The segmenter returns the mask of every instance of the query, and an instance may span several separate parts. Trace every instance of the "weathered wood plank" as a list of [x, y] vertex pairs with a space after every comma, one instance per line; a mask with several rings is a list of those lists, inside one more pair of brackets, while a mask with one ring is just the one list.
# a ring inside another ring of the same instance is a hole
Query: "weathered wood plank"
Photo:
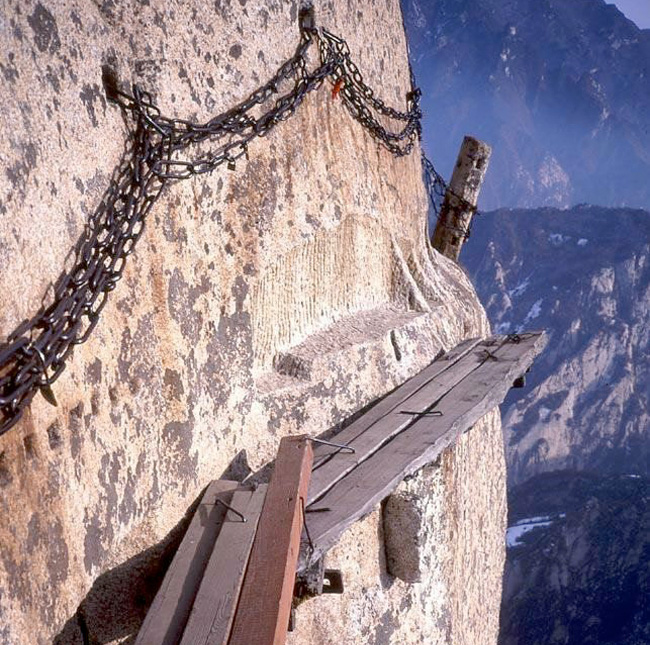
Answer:
[[524, 334], [520, 344], [505, 342], [496, 354], [499, 360], [487, 359], [438, 402], [437, 408], [444, 416], [421, 417], [394, 438], [379, 451], [348, 474], [328, 491], [314, 506], [331, 510], [308, 515], [308, 525], [314, 548], [309, 555], [303, 555], [298, 569], [303, 569], [334, 545], [346, 528], [369, 512], [397, 487], [404, 478], [434, 460], [463, 432], [467, 430], [487, 412], [502, 402], [514, 379], [526, 371], [547, 342], [544, 333]]
[[[466, 340], [427, 366], [421, 371], [379, 400], [365, 413], [348, 426], [330, 438], [338, 443], [346, 443], [355, 438], [402, 403], [407, 398], [451, 366], [472, 350], [481, 341], [480, 337]], [[314, 471], [339, 451], [333, 448], [317, 444], [313, 446], [314, 456]]]
[[[406, 387], [399, 399], [399, 403], [365, 430], [353, 437], [349, 437], [345, 443], [355, 449], [354, 453], [341, 451], [336, 456], [313, 471], [308, 500], [310, 504], [322, 497], [333, 485], [360, 464], [371, 456], [393, 437], [410, 425], [416, 417], [405, 412], [423, 413], [432, 407], [442, 397], [482, 364], [485, 359], [485, 349], [498, 352], [500, 347], [489, 345], [493, 340], [474, 341], [464, 347], [462, 351], [450, 351], [451, 359], [446, 361], [444, 356], [438, 361], [434, 362], [431, 367], [440, 363], [443, 368], [436, 372], [429, 370], [434, 376], [418, 388]], [[333, 440], [340, 443], [341, 437], [337, 434]]]
[[230, 639], [228, 645], [281, 645], [285, 642], [288, 625], [303, 522], [302, 505], [306, 499], [313, 459], [311, 443], [305, 436], [299, 437], [285, 437], [281, 441], [273, 473], [266, 496], [238, 605]]
[[216, 541], [197, 594], [180, 645], [223, 645], [227, 643], [259, 518], [266, 493], [267, 485], [263, 485], [254, 490], [237, 489], [233, 495], [231, 506], [245, 517], [245, 522], [235, 514], [229, 511], [224, 519], [223, 526]]
[[183, 539], [159, 589], [136, 639], [136, 645], [177, 645], [180, 639], [201, 581], [205, 568], [225, 515], [225, 509], [222, 504], [216, 503], [217, 497], [229, 505], [238, 482], [224, 481], [212, 481], [204, 494], [198, 507], [193, 516]]
[[[367, 457], [373, 450], [378, 448], [382, 440], [387, 440], [402, 429], [412, 421], [412, 417], [401, 413], [402, 409], [415, 412], [424, 412], [444, 391], [446, 381], [440, 379], [474, 351], [481, 339], [471, 339], [462, 343], [390, 393], [354, 422], [330, 439], [334, 442], [349, 445], [355, 448], [355, 454], [322, 445], [314, 444], [314, 468], [308, 496], [308, 503], [312, 503], [329, 487]], [[368, 433], [372, 433], [372, 438], [362, 439]], [[455, 377], [459, 378], [459, 373], [455, 373]]]

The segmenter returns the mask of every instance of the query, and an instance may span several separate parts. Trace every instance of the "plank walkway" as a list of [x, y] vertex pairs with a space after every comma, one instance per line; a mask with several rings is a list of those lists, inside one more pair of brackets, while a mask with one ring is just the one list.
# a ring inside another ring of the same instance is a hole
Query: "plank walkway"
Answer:
[[284, 437], [281, 443], [250, 560], [249, 567], [241, 594], [229, 645], [281, 645], [285, 643], [289, 622], [301, 536], [304, 521], [303, 512], [310, 478], [313, 459], [311, 442], [305, 437]]
[[214, 481], [208, 487], [201, 500], [158, 592], [147, 614], [134, 645], [178, 645], [188, 618], [216, 540], [222, 527], [227, 510], [223, 503], [230, 504], [235, 490], [240, 486], [237, 482], [227, 481]]
[[393, 392], [331, 440], [354, 449], [355, 453], [320, 445], [315, 450], [315, 467], [308, 496], [311, 512], [307, 515], [311, 545], [303, 550], [298, 570], [304, 570], [335, 544], [347, 527], [367, 514], [395, 489], [404, 478], [437, 459], [440, 454], [485, 414], [503, 401], [514, 380], [525, 373], [547, 342], [543, 331], [515, 336], [498, 336], [482, 341], [469, 341], [447, 354]]
[[136, 639], [136, 645], [279, 645], [285, 642], [290, 613], [304, 517], [304, 508], [312, 467], [312, 449], [310, 440], [306, 436], [282, 438], [270, 485], [249, 486], [227, 481], [213, 481], [205, 492]]
[[[308, 496], [309, 505], [320, 497], [342, 477], [357, 466], [359, 462], [378, 449], [387, 441], [406, 427], [413, 421], [413, 416], [404, 412], [423, 413], [454, 385], [476, 367], [474, 361], [459, 362], [473, 351], [481, 340], [475, 339], [464, 342], [429, 366], [382, 399], [367, 412], [335, 436], [332, 441], [353, 447], [355, 452], [338, 451], [324, 445], [316, 445], [314, 449], [314, 468]], [[456, 364], [457, 370], [449, 370]]]
[[[465, 341], [393, 391], [329, 440], [346, 447], [338, 448], [313, 442], [306, 436], [282, 438], [269, 486], [251, 486], [225, 481], [211, 482], [203, 497], [136, 640], [136, 645], [279, 645], [285, 643], [296, 574], [316, 563], [350, 525], [369, 513], [407, 477], [434, 460], [464, 432], [502, 401], [514, 381], [524, 374], [547, 342], [543, 331], [524, 334]], [[309, 535], [304, 531], [306, 506], [313, 511], [306, 516]]]
[[263, 485], [255, 490], [237, 489], [232, 496], [232, 507], [244, 516], [245, 522], [231, 511], [227, 513], [228, 520], [224, 525], [215, 543], [213, 551], [206, 568], [186, 626], [184, 630], [181, 645], [226, 645], [231, 629], [238, 600], [266, 494], [267, 485]]

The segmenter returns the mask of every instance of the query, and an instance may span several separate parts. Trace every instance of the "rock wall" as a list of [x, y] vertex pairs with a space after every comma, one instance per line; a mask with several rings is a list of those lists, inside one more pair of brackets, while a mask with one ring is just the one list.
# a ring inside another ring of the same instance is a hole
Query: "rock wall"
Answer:
[[[220, 171], [171, 186], [150, 214], [146, 231], [89, 341], [76, 349], [55, 388], [58, 408], [37, 397], [20, 423], [0, 440], [0, 643], [131, 643], [187, 519], [185, 514], [211, 478], [242, 478], [271, 461], [283, 434], [323, 432], [402, 381], [462, 339], [488, 333], [486, 317], [464, 272], [428, 249], [425, 234], [426, 203], [418, 153], [397, 160], [373, 141], [324, 87], [306, 100], [295, 117], [253, 144], [234, 172]], [[63, 269], [89, 215], [97, 207], [122, 154], [128, 132], [118, 110], [104, 99], [101, 66], [110, 63], [125, 84], [134, 81], [153, 92], [164, 113], [202, 121], [233, 106], [270, 76], [298, 45], [297, 2], [84, 2], [7, 2], [0, 17], [2, 97], [0, 203], [0, 332], [4, 337], [51, 296], [51, 285]], [[298, 610], [298, 637], [316, 643], [495, 642], [505, 516], [502, 446], [493, 416], [470, 432], [433, 467], [408, 483], [426, 501], [428, 570], [423, 582], [407, 586], [385, 573], [379, 510], [349, 532], [332, 555], [343, 569], [349, 591], [340, 598], [322, 598]], [[408, 84], [406, 46], [398, 1], [364, 2], [315, 2], [317, 22], [345, 37], [367, 80], [388, 103], [403, 106]]]

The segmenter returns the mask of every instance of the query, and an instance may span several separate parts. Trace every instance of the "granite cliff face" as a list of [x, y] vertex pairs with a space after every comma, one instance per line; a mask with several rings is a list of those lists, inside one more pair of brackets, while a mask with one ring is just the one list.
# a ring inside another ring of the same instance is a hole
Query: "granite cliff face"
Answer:
[[520, 397], [513, 390], [503, 409], [510, 482], [519, 483], [536, 474], [558, 469], [594, 470], [603, 473], [650, 475], [649, 406], [650, 374], [648, 370], [650, 291], [650, 219], [648, 212], [582, 206], [566, 211], [547, 209], [526, 211], [502, 210], [479, 217], [462, 259], [475, 281], [496, 331], [513, 332], [532, 325], [548, 330], [551, 340], [529, 376], [529, 386]]
[[460, 136], [468, 132], [492, 145], [494, 152], [480, 203], [483, 208], [557, 206], [562, 207], [582, 203], [650, 208], [650, 189], [647, 180], [650, 162], [650, 30], [641, 30], [612, 4], [597, 0], [404, 0], [405, 19], [416, 73], [423, 91], [428, 150], [448, 177], [455, 160]]
[[[397, 160], [373, 141], [324, 87], [309, 96], [296, 115], [264, 139], [254, 141], [234, 172], [222, 171], [173, 185], [153, 208], [144, 234], [88, 343], [77, 347], [54, 389], [58, 408], [37, 397], [19, 424], [0, 439], [0, 643], [131, 643], [184, 525], [184, 515], [211, 478], [242, 478], [271, 461], [282, 435], [325, 431], [422, 368], [439, 353], [467, 337], [485, 335], [490, 328], [473, 288], [461, 269], [429, 250], [425, 235], [426, 202], [418, 153]], [[128, 133], [119, 110], [107, 102], [102, 87], [102, 66], [111, 65], [122, 83], [137, 82], [154, 94], [164, 113], [203, 121], [233, 106], [272, 75], [298, 44], [297, 2], [72, 2], [5, 2], [0, 19], [2, 97], [0, 203], [0, 334], [4, 337], [51, 296], [51, 287], [118, 165]], [[388, 575], [383, 557], [381, 509], [354, 526], [331, 555], [330, 565], [342, 567], [348, 591], [340, 598], [322, 598], [301, 607], [292, 643], [490, 643], [496, 640], [505, 522], [505, 474], [497, 413], [485, 418], [436, 464], [408, 483], [408, 494], [420, 496], [426, 517], [422, 539], [429, 568], [422, 584], [406, 585]], [[314, 2], [318, 23], [345, 37], [367, 81], [388, 103], [403, 107], [408, 85], [406, 47], [399, 4]]]

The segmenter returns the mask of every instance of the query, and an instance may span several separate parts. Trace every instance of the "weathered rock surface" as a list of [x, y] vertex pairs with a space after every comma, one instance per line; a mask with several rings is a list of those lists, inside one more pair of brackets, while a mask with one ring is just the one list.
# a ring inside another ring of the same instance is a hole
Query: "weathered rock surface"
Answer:
[[526, 390], [512, 392], [504, 408], [509, 480], [517, 484], [536, 474], [558, 469], [594, 470], [603, 473], [638, 474], [648, 476], [650, 460], [650, 373], [648, 369], [650, 290], [650, 220], [647, 212], [582, 206], [569, 210], [497, 211], [477, 220], [475, 230], [462, 258], [476, 282], [496, 331], [506, 333], [533, 326], [548, 330], [550, 338], [547, 348], [534, 365]]
[[[250, 160], [241, 159], [235, 172], [224, 171], [173, 185], [151, 211], [147, 229], [88, 343], [77, 348], [56, 385], [57, 409], [38, 396], [21, 422], [0, 440], [0, 643], [11, 645], [131, 642], [184, 526], [181, 519], [207, 482], [220, 476], [241, 477], [271, 461], [282, 435], [326, 430], [399, 383], [465, 337], [487, 334], [489, 324], [464, 272], [427, 248], [424, 219], [427, 208], [418, 154], [396, 160], [369, 137], [325, 88], [309, 97], [296, 116], [250, 146]], [[72, 0], [60, 3], [6, 1], [0, 17], [2, 92], [0, 207], [0, 334], [6, 335], [44, 301], [120, 159], [127, 133], [119, 111], [104, 99], [101, 66], [111, 64], [124, 84], [135, 80], [154, 93], [164, 113], [203, 121], [241, 101], [291, 55], [298, 41], [297, 2], [81, 2]], [[424, 582], [409, 586], [385, 576], [379, 510], [348, 533], [331, 558], [343, 568], [349, 591], [342, 598], [321, 598], [300, 609], [294, 642], [341, 643], [475, 642], [494, 643], [502, 563], [505, 483], [498, 420], [494, 416], [474, 428], [434, 467], [408, 485], [429, 491], [425, 542], [431, 554]], [[403, 107], [408, 81], [406, 47], [398, 1], [315, 4], [319, 23], [346, 37], [364, 75], [386, 101]]]

